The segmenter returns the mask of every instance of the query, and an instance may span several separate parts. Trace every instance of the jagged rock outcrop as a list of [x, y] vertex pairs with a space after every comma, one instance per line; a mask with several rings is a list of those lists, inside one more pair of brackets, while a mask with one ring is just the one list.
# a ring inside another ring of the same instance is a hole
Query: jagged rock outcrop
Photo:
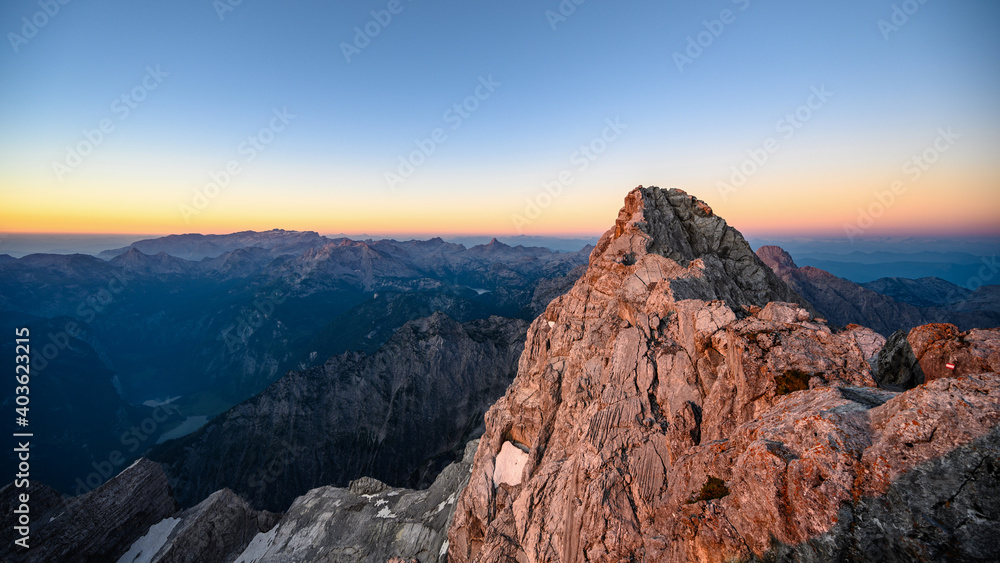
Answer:
[[[627, 198], [613, 229], [603, 236], [592, 253], [587, 275], [593, 275], [595, 259], [613, 262], [619, 272], [634, 265], [635, 280], [629, 278], [628, 285], [638, 291], [636, 280], [648, 289], [648, 282], [671, 279], [670, 292], [674, 300], [690, 299], [723, 300], [733, 307], [749, 304], [764, 306], [768, 301], [796, 302], [811, 310], [810, 305], [784, 283], [756, 256], [740, 233], [728, 225], [703, 202], [679, 190], [648, 189], [633, 191]], [[638, 261], [647, 256], [663, 258], [667, 260], [652, 259], [642, 266]]]
[[459, 492], [465, 487], [478, 443], [475, 439], [466, 446], [463, 458], [448, 466], [427, 490], [414, 490], [394, 488], [374, 479], [364, 478], [355, 481], [347, 488], [322, 487], [311, 491], [296, 500], [278, 525], [268, 532], [259, 534], [236, 561], [240, 563], [334, 562], [353, 563], [382, 563], [388, 561], [417, 561], [421, 563], [445, 562], [448, 547], [447, 534]]
[[978, 329], [962, 332], [953, 324], [937, 323], [915, 327], [908, 332], [900, 331], [894, 333], [879, 354], [876, 378], [880, 384], [889, 388], [909, 389], [925, 382], [941, 378], [990, 372], [1000, 372], [1000, 329]]
[[12, 544], [0, 545], [0, 560], [16, 562], [42, 562], [65, 561], [103, 563], [115, 561], [152, 525], [173, 514], [178, 508], [171, 494], [166, 476], [158, 464], [141, 458], [117, 476], [95, 490], [79, 496], [52, 503], [50, 493], [40, 498], [48, 497], [47, 510], [33, 515], [30, 548], [27, 552]]
[[136, 541], [118, 561], [122, 563], [140, 562], [145, 563], [232, 563], [244, 550], [256, 535], [271, 530], [279, 520], [280, 515], [265, 511], [256, 511], [244, 500], [227, 488], [214, 493], [196, 506], [154, 524], [143, 537]]
[[[397, 489], [368, 476], [356, 480], [347, 488], [319, 487], [296, 499], [286, 515], [256, 510], [229, 489], [218, 490], [196, 506], [179, 512], [161, 467], [143, 458], [95, 491], [69, 500], [39, 483], [30, 484], [32, 517], [29, 551], [14, 547], [10, 529], [3, 536], [11, 541], [0, 548], [0, 560], [7, 562], [200, 563], [378, 562], [390, 560], [444, 563], [447, 551], [447, 535], [459, 492], [467, 485], [478, 440], [467, 443], [461, 459], [447, 466], [426, 490]], [[0, 505], [11, 513], [16, 506], [18, 490], [9, 485], [0, 490]]]
[[911, 346], [907, 338], [908, 331], [898, 330], [890, 336], [877, 357], [874, 373], [877, 382], [881, 387], [897, 391], [911, 389], [924, 382], [925, 377]]
[[[871, 371], [885, 338], [859, 325], [835, 332], [817, 319], [799, 297], [752, 253], [743, 238], [701, 202], [680, 191], [640, 187], [629, 194], [615, 226], [604, 235], [591, 256], [589, 268], [569, 293], [555, 300], [531, 326], [517, 376], [504, 397], [489, 410], [468, 486], [460, 497], [449, 536], [449, 562], [723, 561], [756, 559], [832, 561], [946, 556], [975, 560], [1000, 549], [1000, 519], [995, 508], [1000, 480], [996, 426], [1000, 423], [1000, 377], [991, 372], [937, 380], [903, 394], [877, 388]], [[971, 480], [984, 497], [968, 494]], [[936, 468], [950, 471], [944, 478], [933, 478]]]
[[158, 446], [148, 455], [163, 464], [175, 482], [175, 492], [182, 505], [190, 506], [226, 486], [259, 507], [283, 512], [296, 497], [319, 485], [343, 486], [366, 475], [400, 486], [427, 486], [468, 440], [481, 434], [483, 413], [502, 395], [515, 375], [527, 325], [523, 320], [495, 317], [461, 324], [441, 313], [404, 324], [377, 353], [350, 352], [330, 359], [323, 365], [303, 372], [291, 371], [261, 394], [227, 411], [193, 434]]

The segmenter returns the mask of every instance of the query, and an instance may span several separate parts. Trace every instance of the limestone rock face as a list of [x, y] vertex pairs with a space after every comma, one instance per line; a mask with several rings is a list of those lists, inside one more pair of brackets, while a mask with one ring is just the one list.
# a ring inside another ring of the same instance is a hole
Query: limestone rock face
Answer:
[[591, 255], [590, 268], [585, 276], [592, 275], [595, 265], [633, 267], [638, 282], [673, 279], [670, 285], [674, 299], [725, 300], [732, 308], [744, 304], [763, 306], [769, 301], [793, 301], [811, 309], [810, 305], [786, 285], [756, 256], [740, 233], [726, 224], [708, 205], [680, 190], [661, 190], [657, 188], [636, 189], [627, 196], [614, 227], [601, 238]]
[[[286, 515], [253, 509], [248, 502], [228, 489], [219, 490], [194, 507], [179, 512], [161, 466], [143, 458], [97, 490], [69, 500], [40, 484], [32, 483], [33, 508], [42, 511], [32, 523], [31, 548], [27, 552], [8, 543], [0, 552], [0, 561], [25, 562], [75, 561], [109, 563], [231, 563], [351, 562], [380, 563], [388, 560], [424, 563], [446, 561], [447, 533], [459, 493], [468, 481], [478, 441], [467, 443], [462, 459], [447, 466], [427, 490], [394, 488], [368, 476], [355, 480], [347, 488], [321, 487], [296, 499]], [[0, 488], [0, 504], [11, 509], [16, 499], [14, 487]]]
[[272, 529], [279, 520], [280, 515], [264, 511], [256, 511], [244, 500], [228, 489], [221, 489], [196, 506], [179, 513], [156, 524], [119, 559], [120, 563], [131, 563], [137, 560], [152, 563], [192, 563], [209, 562], [232, 563], [257, 534]]
[[31, 562], [72, 561], [101, 563], [117, 560], [150, 526], [174, 513], [177, 506], [171, 494], [166, 476], [158, 464], [145, 459], [140, 459], [94, 491], [68, 499], [54, 499], [49, 492], [44, 493], [48, 500], [42, 513], [35, 513], [32, 523], [30, 549], [26, 551], [7, 543], [0, 549], [0, 561]]
[[977, 329], [961, 332], [953, 324], [935, 323], [912, 328], [909, 332], [898, 331], [892, 335], [878, 357], [877, 381], [887, 388], [909, 389], [927, 381], [948, 377], [989, 372], [1000, 372], [1000, 329]]
[[946, 377], [987, 372], [1000, 372], [1000, 330], [996, 329], [989, 330], [975, 329], [961, 333], [956, 326], [949, 324], [937, 323], [913, 328], [906, 338], [913, 349], [914, 354], [927, 381]]
[[[992, 372], [939, 380], [905, 393], [876, 388], [872, 368], [886, 339], [859, 325], [835, 332], [813, 317], [811, 307], [761, 263], [743, 239], [703, 203], [680, 191], [640, 187], [629, 194], [614, 226], [600, 240], [581, 279], [532, 324], [514, 383], [486, 415], [486, 427], [449, 533], [449, 561], [719, 561], [761, 558], [822, 561], [881, 560], [887, 552], [906, 558], [955, 552], [972, 559], [1000, 548], [998, 432], [1000, 421], [1000, 379]], [[528, 451], [519, 476], [510, 478], [512, 449]], [[877, 538], [889, 536], [896, 552], [887, 551]], [[949, 475], [933, 478], [934, 467], [947, 467]], [[915, 485], [901, 494], [898, 487], [915, 479]], [[987, 498], [968, 494], [971, 484]], [[955, 548], [965, 538], [971, 546]]]
[[447, 534], [459, 492], [467, 483], [478, 441], [472, 441], [467, 445], [463, 459], [447, 466], [428, 489], [420, 491], [390, 487], [372, 478], [363, 478], [352, 482], [349, 488], [324, 487], [312, 490], [295, 501], [276, 527], [265, 533], [258, 534], [237, 559], [237, 563], [337, 562], [350, 563], [382, 563], [388, 561], [431, 563], [446, 561], [448, 547]]

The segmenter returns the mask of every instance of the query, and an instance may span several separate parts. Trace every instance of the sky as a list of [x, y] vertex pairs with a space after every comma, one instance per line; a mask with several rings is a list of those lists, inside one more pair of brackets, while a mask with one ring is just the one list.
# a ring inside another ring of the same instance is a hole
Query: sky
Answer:
[[870, 236], [997, 235], [1000, 231], [1000, 4], [992, 0], [696, 1], [507, 0], [503, 2], [394, 0], [348, 2], [231, 0], [161, 1], [8, 0], [0, 5], [0, 77], [0, 233], [217, 233], [278, 228], [336, 233], [598, 235], [612, 225], [626, 193], [638, 184], [677, 187], [699, 197], [748, 236], [821, 236], [854, 240]]

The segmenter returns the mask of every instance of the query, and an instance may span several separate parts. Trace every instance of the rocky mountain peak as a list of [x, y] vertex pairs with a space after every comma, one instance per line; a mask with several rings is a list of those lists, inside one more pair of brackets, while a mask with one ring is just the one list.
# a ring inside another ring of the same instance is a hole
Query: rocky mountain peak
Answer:
[[516, 249], [500, 241], [494, 237], [487, 244], [474, 246], [470, 250], [473, 254], [492, 255], [509, 255]]
[[603, 271], [621, 266], [634, 267], [636, 277], [647, 283], [654, 278], [668, 282], [674, 299], [723, 300], [737, 312], [745, 305], [762, 306], [771, 301], [794, 302], [812, 308], [780, 279], [758, 258], [742, 235], [731, 227], [704, 202], [678, 189], [661, 189], [657, 187], [637, 187], [629, 193], [613, 227], [603, 235], [591, 255], [591, 268]]
[[[999, 549], [998, 540], [971, 542], [962, 538], [1000, 538], [1000, 517], [980, 503], [966, 483], [1000, 489], [1000, 476], [980, 470], [1000, 453], [1000, 378], [993, 372], [937, 380], [902, 394], [878, 388], [872, 372], [885, 338], [857, 324], [836, 332], [812, 315], [801, 299], [754, 254], [744, 239], [702, 202], [681, 191], [640, 188], [629, 193], [615, 223], [594, 249], [588, 268], [569, 292], [553, 301], [530, 328], [515, 382], [488, 412], [468, 485], [459, 499], [449, 537], [448, 562], [507, 561], [668, 561], [797, 560], [826, 561], [935, 560], [953, 552], [960, 560], [978, 560]], [[955, 362], [995, 348], [982, 343]], [[940, 344], [941, 358], [960, 346]], [[994, 341], [998, 336], [980, 331], [974, 338]], [[980, 362], [970, 369], [995, 369], [994, 364]], [[956, 335], [940, 331], [940, 340], [958, 340]]]
[[132, 246], [126, 252], [112, 258], [109, 263], [132, 273], [143, 273], [152, 275], [173, 274], [183, 274], [189, 271], [183, 259], [177, 258], [163, 251], [150, 254], [143, 252], [137, 246]]
[[776, 271], [782, 268], [798, 268], [790, 254], [779, 246], [765, 245], [757, 249], [756, 254], [763, 262]]
[[715, 215], [708, 205], [678, 189], [663, 190], [656, 187], [637, 187], [626, 196], [624, 206], [620, 211], [614, 228], [606, 233], [596, 247], [602, 250], [622, 238], [629, 244], [626, 249], [621, 243], [612, 248], [616, 251], [626, 250], [637, 253], [654, 252], [673, 259], [685, 267], [692, 260], [719, 248], [717, 244], [713, 244], [727, 228], [725, 221]]

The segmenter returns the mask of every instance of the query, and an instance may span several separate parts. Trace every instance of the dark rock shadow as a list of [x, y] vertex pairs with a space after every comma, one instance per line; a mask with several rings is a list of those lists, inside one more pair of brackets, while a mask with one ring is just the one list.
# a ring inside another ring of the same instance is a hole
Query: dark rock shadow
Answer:
[[879, 386], [885, 389], [896, 391], [901, 391], [911, 389], [925, 382], [926, 377], [907, 338], [908, 331], [898, 330], [888, 338], [878, 355], [874, 377]]
[[994, 427], [988, 434], [964, 444], [946, 455], [914, 467], [891, 484], [884, 496], [859, 498], [841, 507], [835, 527], [828, 532], [797, 545], [774, 544], [768, 552], [748, 561], [759, 562], [827, 562], [840, 561], [900, 563], [918, 561], [996, 562], [1000, 556], [1000, 427]]

